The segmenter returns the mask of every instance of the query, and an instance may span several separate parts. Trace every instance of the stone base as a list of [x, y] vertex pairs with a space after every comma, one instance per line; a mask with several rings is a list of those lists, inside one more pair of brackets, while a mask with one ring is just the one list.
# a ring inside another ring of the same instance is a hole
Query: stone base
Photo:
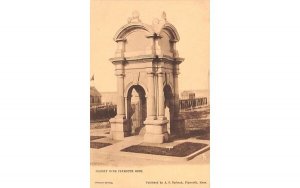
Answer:
[[111, 125], [111, 129], [110, 134], [112, 139], [115, 140], [123, 140], [125, 137], [130, 136], [130, 127], [128, 123], [127, 119], [117, 118], [113, 118], [109, 120]]
[[163, 143], [168, 141], [169, 137], [169, 135], [167, 131], [167, 126], [168, 120], [147, 120], [143, 122], [145, 123], [146, 132], [144, 136], [144, 141], [148, 143]]

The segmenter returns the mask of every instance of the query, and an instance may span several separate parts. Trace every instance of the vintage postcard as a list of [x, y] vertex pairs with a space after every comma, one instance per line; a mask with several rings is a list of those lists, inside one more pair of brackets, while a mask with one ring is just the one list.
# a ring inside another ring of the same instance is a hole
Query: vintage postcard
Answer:
[[91, 32], [90, 97], [90, 188], [121, 188], [164, 187], [205, 188], [210, 187], [210, 78], [209, 54], [210, 14], [209, 0], [110, 0], [91, 0], [90, 28]]

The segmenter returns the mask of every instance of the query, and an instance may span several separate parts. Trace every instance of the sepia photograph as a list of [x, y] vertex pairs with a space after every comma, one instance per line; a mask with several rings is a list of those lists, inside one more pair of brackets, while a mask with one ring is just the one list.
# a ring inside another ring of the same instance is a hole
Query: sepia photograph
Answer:
[[[139, 173], [151, 179], [144, 181], [146, 187], [149, 182], [159, 183], [150, 174], [160, 173], [157, 168], [168, 170], [182, 168], [184, 176], [172, 177], [173, 179], [162, 179], [166, 187], [177, 184], [187, 184], [191, 187], [198, 186], [209, 187], [210, 139], [210, 105], [209, 32], [209, 0], [169, 1], [119, 1], [91, 0], [91, 55], [90, 78], [90, 147], [91, 187], [103, 186], [108, 183], [118, 187], [122, 181], [111, 180], [115, 173], [123, 175], [117, 172], [125, 166], [129, 173]], [[201, 173], [192, 172], [200, 169]], [[137, 183], [136, 187], [142, 185]], [[108, 169], [118, 169], [109, 171]]]
[[[300, 140], [299, 132], [300, 90], [298, 86], [300, 79], [300, 57], [299, 48], [300, 40], [300, 1], [289, 1], [259, 0], [255, 1], [167, 0], [56, 0], [49, 1], [28, 0], [0, 1], [0, 75], [1, 79], [0, 106], [0, 142], [1, 146], [0, 165], [0, 188], [19, 188], [23, 187], [40, 188], [227, 188], [299, 188], [300, 149], [296, 149]], [[281, 148], [289, 152], [280, 152]]]
[[1, 79], [0, 106], [0, 188], [155, 188], [299, 188], [300, 151], [298, 147], [300, 140], [300, 96], [299, 82], [300, 58], [299, 48], [300, 40], [300, 1], [280, 1], [268, 0], [246, 1], [228, 0], [224, 1], [194, 0], [56, 0], [49, 1], [30, 0], [0, 1], [0, 75]]

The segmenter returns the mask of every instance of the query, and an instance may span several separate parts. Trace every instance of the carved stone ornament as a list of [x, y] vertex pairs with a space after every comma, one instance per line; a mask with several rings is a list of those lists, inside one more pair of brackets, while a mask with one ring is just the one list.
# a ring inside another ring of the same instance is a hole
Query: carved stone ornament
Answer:
[[154, 30], [156, 34], [160, 33], [161, 30], [166, 22], [167, 22], [166, 13], [163, 11], [161, 18], [161, 20], [157, 18], [153, 19], [152, 24]]
[[138, 11], [137, 12], [136, 10], [132, 12], [132, 17], [129, 17], [128, 19], [128, 23], [139, 22], [141, 22], [140, 18], [139, 20], [139, 15], [140, 15]]

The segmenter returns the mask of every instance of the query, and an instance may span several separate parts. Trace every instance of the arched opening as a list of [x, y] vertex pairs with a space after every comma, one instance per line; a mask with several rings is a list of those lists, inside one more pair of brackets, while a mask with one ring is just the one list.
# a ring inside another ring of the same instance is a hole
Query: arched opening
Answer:
[[173, 96], [171, 87], [168, 85], [167, 84], [164, 88], [165, 105], [165, 116], [169, 121], [167, 125], [167, 129], [169, 134], [173, 133], [172, 132], [172, 123], [173, 119], [174, 105], [174, 98]]
[[139, 85], [134, 85], [129, 88], [127, 95], [126, 108], [126, 117], [129, 123], [130, 131], [131, 135], [144, 135], [145, 133], [144, 122], [147, 116], [147, 108], [146, 103], [145, 90]]

